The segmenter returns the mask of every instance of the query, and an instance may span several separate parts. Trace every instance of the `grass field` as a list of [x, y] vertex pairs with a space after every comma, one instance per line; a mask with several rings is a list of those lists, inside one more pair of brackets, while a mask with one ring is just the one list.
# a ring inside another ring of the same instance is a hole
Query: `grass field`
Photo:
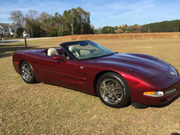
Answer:
[[[151, 107], [144, 109], [136, 109], [131, 106], [119, 109], [110, 108], [106, 106], [96, 97], [61, 87], [40, 83], [30, 85], [25, 83], [15, 71], [12, 64], [12, 54], [14, 50], [23, 49], [23, 43], [7, 43], [9, 44], [0, 43], [0, 134], [3, 135], [37, 134], [47, 134], [76, 135], [93, 134], [101, 135], [99, 134], [108, 135], [169, 135], [173, 133], [180, 133], [180, 98], [179, 98], [169, 105], [163, 108]], [[125, 52], [136, 53], [143, 53], [155, 56], [164, 60], [175, 66], [180, 72], [180, 39], [175, 39], [134, 40], [121, 40], [117, 39], [111, 40], [95, 40], [95, 41], [114, 51], [125, 53]], [[30, 49], [57, 46], [63, 40], [59, 38], [54, 38], [52, 39], [48, 39], [32, 41], [28, 41], [28, 45]]]

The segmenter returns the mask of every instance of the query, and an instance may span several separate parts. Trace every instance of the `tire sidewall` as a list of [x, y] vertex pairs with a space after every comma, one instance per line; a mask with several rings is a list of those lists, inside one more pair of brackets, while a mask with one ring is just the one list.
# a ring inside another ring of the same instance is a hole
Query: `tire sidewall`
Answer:
[[[130, 98], [130, 94], [128, 85], [126, 81], [123, 77], [116, 73], [112, 72], [109, 72], [104, 74], [98, 79], [96, 87], [96, 91], [98, 96], [104, 104], [108, 105], [108, 106], [116, 108], [120, 108], [126, 106], [128, 103]], [[99, 89], [99, 87], [101, 83], [104, 79], [108, 79], [107, 78], [113, 79], [118, 81], [121, 86], [123, 86], [123, 95], [122, 99], [119, 103], [115, 104], [110, 104], [105, 101], [104, 100], [101, 95]]]
[[[20, 66], [20, 71], [22, 79], [27, 83], [31, 84], [36, 82], [36, 80], [35, 76], [34, 71], [30, 63], [26, 61], [23, 61]], [[25, 80], [22, 75], [22, 67], [24, 64], [28, 65], [32, 72], [32, 77], [30, 81]]]

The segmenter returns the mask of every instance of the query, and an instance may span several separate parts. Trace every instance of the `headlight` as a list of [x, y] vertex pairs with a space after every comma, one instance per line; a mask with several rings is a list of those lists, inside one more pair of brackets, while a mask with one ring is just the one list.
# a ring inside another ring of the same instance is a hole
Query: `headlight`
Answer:
[[162, 91], [147, 91], [142, 94], [144, 95], [154, 97], [160, 97], [164, 96], [164, 92]]

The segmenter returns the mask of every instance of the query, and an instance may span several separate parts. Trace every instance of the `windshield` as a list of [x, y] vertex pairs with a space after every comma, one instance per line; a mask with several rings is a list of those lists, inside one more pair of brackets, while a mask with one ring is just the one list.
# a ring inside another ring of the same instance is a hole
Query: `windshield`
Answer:
[[73, 55], [75, 57], [79, 60], [88, 59], [94, 58], [101, 57], [109, 55], [114, 54], [114, 52], [94, 42], [90, 41], [83, 41], [79, 42], [76, 42], [69, 44], [68, 48], [69, 50]]

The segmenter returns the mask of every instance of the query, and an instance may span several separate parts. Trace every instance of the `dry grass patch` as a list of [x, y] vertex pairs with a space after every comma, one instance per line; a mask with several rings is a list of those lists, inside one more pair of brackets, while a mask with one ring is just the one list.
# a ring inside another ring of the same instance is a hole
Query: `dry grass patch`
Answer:
[[76, 35], [70, 36], [72, 35], [67, 36], [59, 37], [60, 39], [67, 40], [89, 40], [89, 39], [93, 40], [104, 39], [102, 40], [113, 39], [122, 39], [120, 40], [125, 39], [160, 39], [165, 38], [163, 39], [168, 39], [172, 38], [172, 39], [176, 38], [180, 38], [180, 33], [178, 32], [166, 32], [162, 33], [130, 33], [114, 34], [90, 34]]
[[[18, 135], [21, 134], [60, 134], [64, 135], [95, 134], [99, 134], [110, 135], [108, 134], [128, 135], [141, 134], [152, 135], [156, 134], [161, 135], [169, 135], [173, 132], [177, 132], [180, 133], [180, 97], [168, 106], [163, 108], [150, 107], [145, 109], [136, 109], [130, 106], [120, 109], [114, 109], [106, 106], [96, 97], [61, 87], [40, 83], [30, 85], [23, 82], [20, 76], [15, 71], [12, 64], [12, 57], [13, 49], [8, 49], [9, 54], [8, 56], [0, 57], [0, 134]], [[170, 39], [148, 40], [112, 40], [94, 40], [114, 51], [125, 53], [125, 52], [136, 53], [143, 53], [152, 55], [160, 58], [170, 63], [180, 70], [180, 39]], [[64, 41], [57, 38], [45, 40], [28, 41], [29, 47], [34, 48], [54, 47], [59, 45], [59, 43]], [[14, 45], [23, 46], [23, 43], [12, 43], [10, 44], [6, 44], [5, 48], [10, 48]], [[0, 52], [2, 49], [0, 46]]]

